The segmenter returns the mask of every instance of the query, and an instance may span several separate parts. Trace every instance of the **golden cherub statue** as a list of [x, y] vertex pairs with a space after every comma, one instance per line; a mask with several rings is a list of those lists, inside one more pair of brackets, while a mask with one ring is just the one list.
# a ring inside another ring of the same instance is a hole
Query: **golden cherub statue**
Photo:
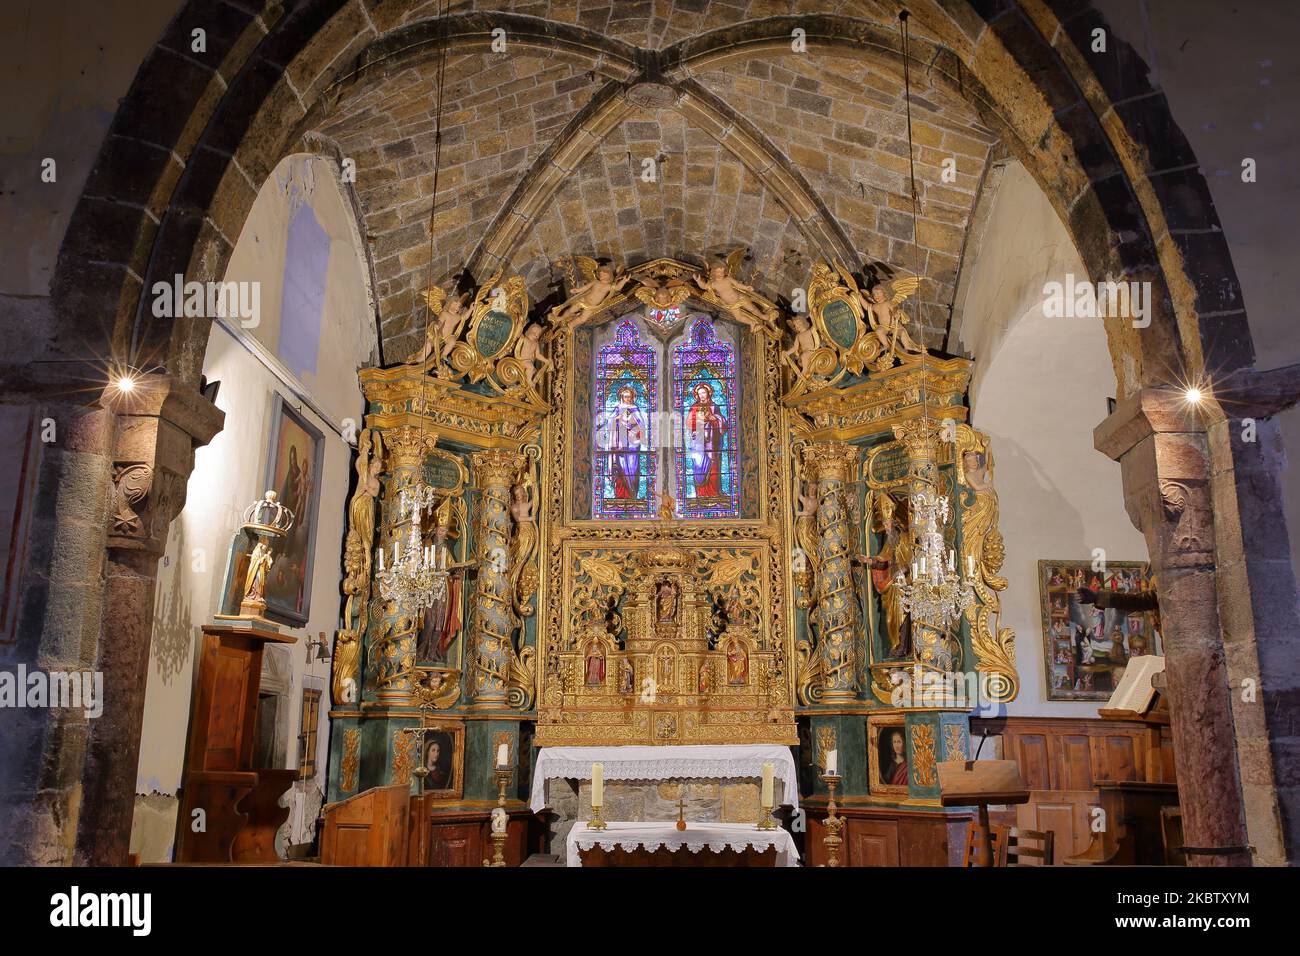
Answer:
[[435, 319], [428, 324], [425, 341], [421, 350], [410, 364], [422, 364], [430, 359], [436, 352], [439, 366], [446, 362], [460, 336], [462, 329], [471, 312], [467, 305], [470, 296], [468, 292], [452, 298], [448, 291], [437, 285], [422, 293]]
[[735, 275], [747, 250], [741, 246], [728, 255], [725, 262], [715, 260], [709, 267], [707, 274], [697, 274], [694, 279], [699, 288], [706, 293], [705, 297], [726, 309], [735, 319], [748, 328], [770, 335], [779, 335], [775, 323], [779, 311], [775, 304], [754, 291], [753, 286], [740, 281]]
[[541, 344], [544, 327], [539, 323], [533, 323], [528, 326], [519, 338], [514, 351], [514, 356], [520, 363], [524, 370], [526, 384], [532, 385], [537, 375], [551, 365], [551, 360], [542, 353]]
[[791, 345], [781, 352], [781, 357], [797, 369], [801, 376], [807, 377], [809, 370], [809, 362], [820, 345], [816, 331], [807, 315], [796, 314], [788, 321], [795, 334]]
[[639, 276], [636, 280], [638, 284], [633, 293], [640, 301], [653, 308], [664, 309], [680, 306], [690, 295], [690, 287], [683, 279], [671, 278], [659, 279], [652, 276]]
[[[613, 296], [618, 294], [632, 278], [625, 272], [619, 274], [613, 265], [601, 264], [592, 258], [584, 256], [570, 256], [556, 264], [565, 265], [570, 287], [570, 296], [564, 303], [551, 309], [547, 320], [561, 328], [586, 312], [600, 309]], [[573, 267], [578, 269], [587, 281], [574, 287]]]
[[905, 313], [897, 307], [917, 290], [921, 281], [919, 276], [904, 276], [887, 282], [876, 282], [866, 294], [859, 288], [851, 273], [836, 263], [836, 267], [850, 289], [852, 295], [865, 309], [872, 332], [880, 343], [882, 351], [888, 354], [891, 360], [900, 350], [910, 355], [926, 355], [926, 347], [915, 342], [904, 327], [909, 320]]

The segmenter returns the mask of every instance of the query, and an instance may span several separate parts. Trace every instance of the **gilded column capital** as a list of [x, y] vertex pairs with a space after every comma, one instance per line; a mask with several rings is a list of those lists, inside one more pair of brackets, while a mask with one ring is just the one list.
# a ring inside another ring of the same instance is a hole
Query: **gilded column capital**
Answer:
[[471, 459], [478, 487], [482, 490], [492, 487], [509, 486], [525, 463], [525, 456], [520, 452], [503, 449], [488, 449], [473, 454]]
[[812, 481], [839, 481], [847, 483], [853, 480], [859, 449], [844, 442], [834, 441], [817, 441], [805, 445], [802, 452], [805, 475]]
[[944, 440], [944, 422], [931, 417], [921, 417], [892, 425], [894, 437], [903, 444], [910, 461], [935, 461], [939, 455], [940, 442]]
[[405, 425], [383, 431], [383, 443], [389, 454], [391, 470], [420, 467], [426, 452], [436, 447], [438, 436], [436, 432], [410, 425]]

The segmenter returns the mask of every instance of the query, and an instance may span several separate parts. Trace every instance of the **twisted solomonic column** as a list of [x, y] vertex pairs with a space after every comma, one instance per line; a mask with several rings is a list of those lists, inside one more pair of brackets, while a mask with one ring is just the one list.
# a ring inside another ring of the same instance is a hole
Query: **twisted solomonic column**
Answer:
[[526, 461], [521, 453], [493, 448], [472, 455], [472, 463], [480, 497], [477, 542], [478, 574], [471, 631], [470, 690], [474, 706], [487, 708], [516, 706], [520, 695], [511, 693], [511, 677], [517, 661], [511, 639], [514, 622], [509, 561], [511, 523], [509, 508], [511, 485]]
[[846, 495], [858, 457], [857, 449], [843, 442], [815, 442], [804, 450], [807, 475], [816, 481], [818, 499], [817, 522], [820, 570], [817, 579], [817, 601], [815, 611], [818, 635], [817, 648], [822, 702], [854, 700], [858, 697], [860, 661], [860, 611], [852, 574], [852, 537]]

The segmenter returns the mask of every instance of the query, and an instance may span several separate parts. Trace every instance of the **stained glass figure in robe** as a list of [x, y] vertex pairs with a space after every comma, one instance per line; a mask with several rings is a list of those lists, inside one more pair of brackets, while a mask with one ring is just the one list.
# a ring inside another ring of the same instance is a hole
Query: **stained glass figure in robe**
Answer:
[[650, 415], [656, 403], [655, 350], [641, 342], [636, 325], [626, 321], [616, 329], [615, 342], [602, 348], [597, 359], [596, 418], [594, 460], [594, 510], [598, 517], [643, 518], [650, 516], [655, 460], [651, 450]]
[[686, 343], [674, 347], [672, 356], [675, 411], [681, 416], [683, 434], [677, 457], [678, 513], [684, 517], [733, 517], [737, 515], [736, 484], [736, 390], [734, 349], [727, 342], [717, 339], [712, 322], [703, 317], [691, 326]]

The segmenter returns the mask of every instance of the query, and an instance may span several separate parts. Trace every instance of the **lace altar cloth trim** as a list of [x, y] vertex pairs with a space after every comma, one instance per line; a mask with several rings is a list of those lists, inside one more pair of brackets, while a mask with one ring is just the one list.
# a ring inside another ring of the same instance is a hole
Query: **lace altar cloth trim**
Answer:
[[655, 823], [611, 822], [605, 831], [587, 830], [584, 821], [574, 825], [567, 838], [567, 865], [571, 867], [581, 866], [579, 851], [599, 846], [607, 850], [618, 848], [629, 851], [642, 847], [652, 852], [662, 847], [670, 851], [685, 848], [692, 853], [699, 853], [706, 849], [719, 853], [728, 848], [740, 850], [750, 847], [760, 851], [775, 847], [778, 866], [799, 866], [799, 855], [790, 835], [786, 830], [760, 831], [750, 824], [729, 823], [689, 824], [687, 831], [677, 831], [673, 822]]
[[602, 762], [604, 780], [667, 780], [693, 778], [761, 778], [763, 763], [773, 763], [774, 778], [783, 783], [782, 804], [798, 808], [798, 791], [795, 765], [790, 749], [780, 745], [672, 745], [666, 746], [567, 747], [547, 747], [540, 750], [532, 784], [529, 807], [537, 813], [547, 806], [545, 783], [551, 779], [591, 780], [593, 763]]

